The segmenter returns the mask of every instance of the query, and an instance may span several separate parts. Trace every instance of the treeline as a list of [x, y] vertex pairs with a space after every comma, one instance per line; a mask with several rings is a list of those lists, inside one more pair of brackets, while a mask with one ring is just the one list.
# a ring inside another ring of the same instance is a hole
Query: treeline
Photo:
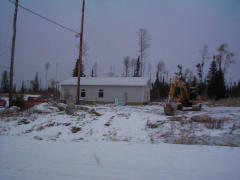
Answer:
[[[211, 58], [208, 53], [208, 48], [205, 44], [200, 50], [202, 61], [196, 65], [198, 77], [194, 75], [193, 71], [188, 68], [183, 72], [183, 65], [177, 65], [178, 71], [174, 73], [181, 80], [185, 81], [187, 88], [192, 87], [198, 87], [198, 94], [204, 97], [217, 100], [222, 98], [235, 97], [240, 97], [240, 81], [231, 83], [228, 86], [225, 80], [225, 76], [231, 64], [233, 64], [236, 62], [232, 58], [234, 57], [234, 53], [227, 50], [228, 44], [224, 43], [219, 46], [217, 50], [218, 54], [212, 57], [212, 61], [207, 74], [204, 79], [203, 68], [206, 60]], [[163, 69], [165, 67], [163, 62], [159, 62], [157, 68], [156, 79], [154, 83], [152, 83], [151, 97], [151, 101], [158, 101], [167, 98], [170, 87], [171, 78], [169, 81], [165, 81], [163, 72], [167, 71]]]
[[[16, 82], [13, 87], [13, 92], [15, 93], [19, 92], [20, 93], [41, 93], [45, 91], [53, 92], [57, 91], [57, 85], [54, 79], [53, 78], [49, 80], [49, 84], [50, 84], [47, 89], [42, 88], [42, 85], [41, 80], [39, 80], [38, 72], [37, 71], [35, 77], [33, 80], [23, 81], [22, 82], [21, 87], [18, 91], [16, 87]], [[10, 87], [9, 73], [6, 71], [5, 70], [2, 74], [2, 78], [0, 92], [5, 93], [9, 93]]]

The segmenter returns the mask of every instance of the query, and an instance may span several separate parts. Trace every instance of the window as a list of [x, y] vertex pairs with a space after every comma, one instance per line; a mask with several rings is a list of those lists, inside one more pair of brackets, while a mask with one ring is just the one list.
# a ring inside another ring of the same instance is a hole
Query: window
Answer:
[[85, 89], [81, 89], [81, 97], [86, 97], [86, 90]]
[[69, 89], [64, 89], [64, 99], [68, 99], [69, 97]]
[[103, 89], [99, 89], [98, 97], [101, 98], [105, 97], [104, 96], [104, 92]]

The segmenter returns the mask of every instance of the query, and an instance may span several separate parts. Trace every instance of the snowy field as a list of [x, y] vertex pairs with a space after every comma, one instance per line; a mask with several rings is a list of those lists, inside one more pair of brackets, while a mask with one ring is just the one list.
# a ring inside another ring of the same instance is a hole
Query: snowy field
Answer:
[[215, 180], [239, 180], [240, 176], [240, 148], [232, 147], [207, 146], [191, 145], [155, 144], [131, 144], [123, 142], [71, 142], [37, 141], [28, 137], [10, 136], [0, 136], [0, 179], [7, 180], [15, 179], [22, 180], [34, 179], [36, 180], [49, 179], [53, 180], [66, 179], [93, 179], [107, 180], [118, 179], [132, 179], [153, 180], [158, 179], [181, 180], [204, 180], [208, 179]]
[[118, 106], [114, 105], [78, 106], [76, 111], [71, 116], [64, 112], [65, 104], [43, 103], [25, 111], [19, 111], [14, 108], [8, 109], [0, 107], [0, 179], [124, 179], [236, 179], [240, 179], [240, 107], [226, 107], [222, 106], [214, 107], [203, 105], [202, 111], [178, 111], [176, 116], [164, 116], [162, 104], [139, 106]]

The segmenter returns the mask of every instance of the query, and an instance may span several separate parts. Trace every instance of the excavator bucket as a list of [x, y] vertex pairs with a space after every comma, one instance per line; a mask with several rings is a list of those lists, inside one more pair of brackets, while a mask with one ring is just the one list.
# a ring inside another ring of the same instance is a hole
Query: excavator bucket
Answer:
[[165, 107], [164, 106], [164, 111], [165, 115], [167, 115], [171, 116], [176, 114], [177, 110], [177, 105], [171, 105], [171, 103], [167, 103]]

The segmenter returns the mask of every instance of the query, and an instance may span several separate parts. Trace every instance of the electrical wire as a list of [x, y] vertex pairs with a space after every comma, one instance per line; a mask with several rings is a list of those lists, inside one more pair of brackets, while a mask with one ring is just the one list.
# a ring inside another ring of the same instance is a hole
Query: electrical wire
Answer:
[[[68, 30], [75, 33], [76, 35], [77, 38], [80, 34], [80, 33], [71, 29], [56, 22], [52, 20], [50, 20], [50, 19], [43, 16], [28, 9], [18, 4], [19, 7], [31, 13], [44, 19], [60, 27]], [[10, 1], [12, 0], [7, 0], [10, 2], [14, 4], [15, 4], [17, 3]]]
[[2, 69], [9, 69], [9, 67], [1, 66], [0, 67]]
[[10, 48], [6, 50], [2, 53], [0, 55], [1, 56], [7, 52], [9, 49], [10, 51]]

